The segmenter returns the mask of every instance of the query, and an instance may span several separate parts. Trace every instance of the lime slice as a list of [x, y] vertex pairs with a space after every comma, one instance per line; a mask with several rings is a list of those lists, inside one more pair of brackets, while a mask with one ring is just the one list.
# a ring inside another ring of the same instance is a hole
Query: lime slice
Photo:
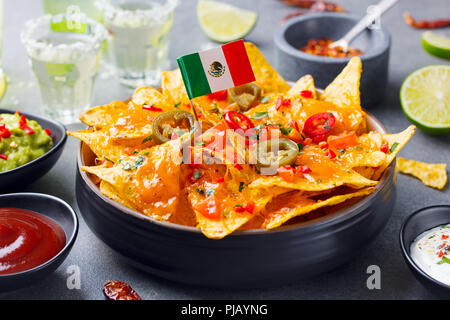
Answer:
[[422, 36], [422, 45], [425, 51], [432, 55], [442, 58], [450, 60], [450, 39], [444, 36], [438, 35], [429, 31], [425, 31]]
[[258, 17], [256, 13], [248, 10], [243, 10], [225, 3], [208, 0], [199, 0], [197, 8], [197, 16], [201, 27], [208, 37], [214, 41], [223, 43], [232, 41], [243, 38], [245, 36], [252, 30], [256, 23]]
[[7, 80], [5, 75], [2, 69], [0, 69], [0, 99], [2, 99], [6, 91], [7, 84]]
[[431, 65], [415, 71], [408, 76], [403, 83], [400, 90], [400, 99], [403, 111], [410, 122], [414, 123], [425, 132], [433, 134], [443, 134], [450, 133], [450, 66], [442, 65]]

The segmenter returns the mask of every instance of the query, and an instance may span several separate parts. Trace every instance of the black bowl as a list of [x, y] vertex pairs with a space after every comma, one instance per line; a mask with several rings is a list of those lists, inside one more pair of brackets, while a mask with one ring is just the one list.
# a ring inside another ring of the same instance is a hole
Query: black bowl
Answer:
[[[396, 198], [395, 177], [395, 161], [387, 170], [379, 183], [375, 192], [346, 208], [309, 222], [282, 227], [274, 230], [253, 230], [236, 232], [220, 240], [209, 239], [202, 234], [199, 229], [156, 220], [123, 206], [103, 195], [86, 172], [79, 169], [84, 165], [92, 165], [95, 157], [87, 145], [81, 142], [76, 179], [76, 195], [79, 208], [86, 223], [99, 238], [120, 254], [133, 265], [154, 275], [182, 283], [211, 287], [264, 287], [291, 283], [298, 279], [309, 277], [328, 271], [355, 257], [358, 251], [368, 245], [383, 228], [389, 219]], [[385, 133], [384, 127], [373, 117], [369, 115], [369, 127]]]
[[[59, 158], [62, 152], [67, 139], [66, 128], [61, 124], [59, 122], [38, 116], [26, 113], [20, 113], [25, 115], [29, 119], [34, 120], [44, 128], [49, 128], [52, 133], [53, 145], [52, 149], [40, 157], [14, 169], [3, 172], [0, 172], [0, 193], [13, 192], [22, 189], [27, 185], [33, 182], [43, 176], [52, 168]], [[13, 113], [13, 111], [6, 109], [0, 109], [0, 113]]]
[[410, 247], [412, 243], [419, 235], [428, 230], [438, 226], [450, 223], [450, 205], [437, 205], [423, 208], [411, 214], [404, 222], [400, 230], [400, 244], [403, 256], [407, 264], [414, 275], [427, 289], [439, 296], [450, 298], [450, 286], [436, 280], [423, 271], [412, 259], [410, 253]]
[[[343, 36], [359, 21], [361, 17], [340, 13], [314, 13], [290, 19], [276, 30], [274, 37], [275, 47], [275, 67], [285, 79], [296, 81], [299, 75], [309, 74], [313, 76], [316, 87], [325, 88], [342, 70], [351, 58], [335, 58], [312, 55], [298, 50], [307, 44], [308, 40], [326, 38], [337, 40]], [[383, 26], [371, 30], [367, 29], [360, 34], [350, 45], [363, 51], [361, 56], [363, 72], [361, 76], [360, 88], [362, 105], [368, 107], [379, 104], [384, 98], [388, 81], [388, 69], [390, 42], [390, 35]]]
[[18, 208], [36, 212], [52, 219], [63, 229], [66, 237], [66, 243], [64, 247], [56, 256], [44, 263], [31, 269], [21, 272], [4, 275], [0, 275], [0, 291], [4, 291], [17, 289], [28, 286], [38, 281], [42, 280], [58, 268], [65, 259], [70, 251], [75, 241], [78, 231], [78, 219], [74, 211], [67, 203], [60, 199], [50, 195], [35, 193], [16, 193], [10, 194], [0, 195], [0, 207]]

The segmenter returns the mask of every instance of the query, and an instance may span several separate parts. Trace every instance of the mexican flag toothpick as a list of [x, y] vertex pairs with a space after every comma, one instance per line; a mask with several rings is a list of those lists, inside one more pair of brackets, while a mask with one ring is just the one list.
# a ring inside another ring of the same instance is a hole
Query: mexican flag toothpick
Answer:
[[247, 54], [243, 40], [238, 40], [215, 48], [183, 56], [177, 59], [188, 95], [191, 100], [196, 97], [223, 90], [255, 81], [255, 77]]

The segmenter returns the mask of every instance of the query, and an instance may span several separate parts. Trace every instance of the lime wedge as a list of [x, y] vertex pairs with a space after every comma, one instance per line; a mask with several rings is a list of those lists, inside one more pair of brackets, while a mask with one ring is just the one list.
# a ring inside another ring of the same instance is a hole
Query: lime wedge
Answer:
[[450, 38], [433, 33], [430, 31], [425, 31], [422, 36], [422, 45], [425, 51], [432, 55], [445, 59], [450, 59]]
[[7, 80], [5, 75], [2, 69], [0, 69], [0, 99], [2, 99], [6, 91], [7, 84]]
[[225, 3], [208, 0], [199, 0], [197, 7], [197, 15], [201, 28], [209, 38], [217, 42], [224, 43], [240, 39], [247, 35], [252, 30], [256, 23], [258, 17], [256, 13], [251, 11], [240, 9]]
[[410, 122], [414, 123], [425, 132], [432, 134], [443, 134], [450, 133], [450, 66], [444, 65], [431, 65], [415, 71], [408, 76], [403, 83], [400, 90], [400, 99], [403, 111]]

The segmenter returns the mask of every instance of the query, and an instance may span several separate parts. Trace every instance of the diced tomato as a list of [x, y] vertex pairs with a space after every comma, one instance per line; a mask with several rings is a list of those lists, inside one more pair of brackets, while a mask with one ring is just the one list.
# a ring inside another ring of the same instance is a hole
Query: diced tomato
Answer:
[[307, 90], [304, 90], [300, 92], [300, 95], [305, 98], [312, 98], [313, 94], [311, 91]]
[[439, 250], [438, 257], [439, 258], [441, 258], [444, 254], [445, 253], [441, 250], [440, 252]]
[[354, 146], [358, 144], [358, 138], [355, 132], [351, 131], [350, 133], [338, 136], [330, 136], [327, 138], [328, 148], [334, 152], [334, 153], [338, 153], [340, 148], [341, 150], [344, 149]]
[[240, 205], [238, 206], [236, 206], [234, 210], [235, 210], [235, 212], [241, 213], [246, 211], [245, 207], [244, 207]]
[[311, 170], [307, 165], [303, 165], [303, 166], [296, 167], [297, 173], [298, 171], [304, 174], [305, 173], [310, 173], [311, 171]]
[[276, 109], [277, 111], [282, 107], [284, 106], [287, 107], [291, 106], [291, 100], [289, 99], [285, 99], [281, 96], [282, 97], [278, 97], [276, 103]]
[[200, 214], [209, 219], [214, 220], [219, 220], [221, 216], [221, 215], [218, 209], [216, 201], [214, 196], [210, 196], [205, 199], [197, 204], [195, 208]]
[[245, 207], [245, 210], [250, 213], [252, 214], [254, 211], [255, 207], [255, 203], [252, 201], [250, 201], [250, 203], [249, 201]]
[[331, 159], [335, 158], [336, 156], [336, 155], [332, 150], [328, 150], [327, 154], [326, 155]]
[[292, 167], [290, 166], [284, 166], [277, 169], [278, 174], [281, 178], [287, 182], [293, 182], [294, 180], [294, 171]]
[[207, 95], [208, 98], [212, 100], [226, 100], [228, 97], [228, 92], [225, 88], [225, 90], [218, 91]]
[[387, 142], [383, 144], [382, 145], [380, 149], [380, 151], [381, 151], [387, 154], [389, 150], [389, 143]]

